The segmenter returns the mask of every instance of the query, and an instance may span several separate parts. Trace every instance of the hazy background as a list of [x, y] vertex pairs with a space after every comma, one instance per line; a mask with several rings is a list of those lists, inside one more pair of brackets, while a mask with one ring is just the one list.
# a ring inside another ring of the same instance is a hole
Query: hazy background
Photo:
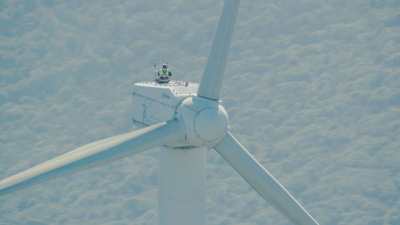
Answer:
[[[232, 122], [232, 129], [259, 161], [275, 175], [305, 206], [324, 225], [400, 225], [400, 0], [242, 0], [239, 16], [223, 89], [223, 100]], [[129, 90], [133, 81], [152, 79], [152, 64], [168, 61], [174, 73], [174, 78], [198, 81], [204, 67], [223, 1], [209, 0], [194, 1], [176, 0], [100, 0], [94, 1], [0, 0], [0, 179], [89, 142], [132, 129], [129, 112], [132, 108]], [[156, 225], [157, 219], [158, 151], [156, 150], [32, 187], [14, 194], [0, 197], [0, 225], [71, 225], [75, 224], [102, 225]], [[214, 152], [210, 150], [208, 170], [208, 225], [290, 225], [288, 221], [267, 204]]]

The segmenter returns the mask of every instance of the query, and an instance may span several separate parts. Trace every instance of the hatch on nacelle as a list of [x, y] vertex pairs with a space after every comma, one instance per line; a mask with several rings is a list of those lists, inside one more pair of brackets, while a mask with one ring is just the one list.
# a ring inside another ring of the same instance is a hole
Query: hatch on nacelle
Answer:
[[182, 81], [170, 81], [169, 83], [147, 82], [142, 82], [134, 83], [132, 92], [133, 102], [132, 122], [136, 125], [149, 125], [154, 124], [172, 119], [175, 116], [176, 110], [179, 105], [185, 98], [196, 95], [198, 87], [197, 83]]

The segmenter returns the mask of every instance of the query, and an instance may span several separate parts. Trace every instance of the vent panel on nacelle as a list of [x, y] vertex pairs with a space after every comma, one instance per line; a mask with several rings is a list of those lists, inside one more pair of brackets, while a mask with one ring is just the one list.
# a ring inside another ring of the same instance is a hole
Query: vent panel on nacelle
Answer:
[[187, 97], [196, 95], [198, 87], [198, 84], [184, 81], [170, 81], [169, 83], [163, 84], [155, 82], [144, 82], [134, 83], [132, 95], [133, 99], [133, 107], [132, 121], [137, 125], [149, 125], [165, 121], [171, 119], [175, 116], [176, 110], [180, 103]]

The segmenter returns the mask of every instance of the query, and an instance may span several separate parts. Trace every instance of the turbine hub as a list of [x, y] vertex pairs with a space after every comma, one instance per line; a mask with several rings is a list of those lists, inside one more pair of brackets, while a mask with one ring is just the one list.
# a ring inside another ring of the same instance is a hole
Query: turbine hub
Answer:
[[183, 101], [178, 110], [178, 116], [179, 120], [183, 121], [185, 127], [186, 133], [186, 141], [188, 145], [193, 146], [201, 146], [203, 145], [212, 146], [219, 142], [224, 136], [228, 128], [228, 116], [226, 111], [222, 105], [215, 101], [208, 100], [204, 98], [198, 97], [189, 97]]
[[210, 108], [206, 108], [199, 112], [196, 116], [194, 122], [194, 130], [197, 136], [203, 140], [209, 142], [218, 139], [223, 138], [220, 136], [224, 135], [227, 127], [227, 120], [226, 113], [219, 109], [220, 107], [218, 109]]

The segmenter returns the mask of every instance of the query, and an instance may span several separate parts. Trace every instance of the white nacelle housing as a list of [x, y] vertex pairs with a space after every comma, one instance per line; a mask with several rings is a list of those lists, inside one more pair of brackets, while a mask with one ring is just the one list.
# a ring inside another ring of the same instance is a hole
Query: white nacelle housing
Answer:
[[132, 120], [135, 125], [149, 125], [166, 121], [175, 117], [177, 108], [185, 98], [196, 95], [198, 87], [198, 84], [184, 81], [169, 81], [171, 82], [162, 84], [155, 82], [142, 82], [134, 83], [132, 92], [133, 100], [133, 107]]

